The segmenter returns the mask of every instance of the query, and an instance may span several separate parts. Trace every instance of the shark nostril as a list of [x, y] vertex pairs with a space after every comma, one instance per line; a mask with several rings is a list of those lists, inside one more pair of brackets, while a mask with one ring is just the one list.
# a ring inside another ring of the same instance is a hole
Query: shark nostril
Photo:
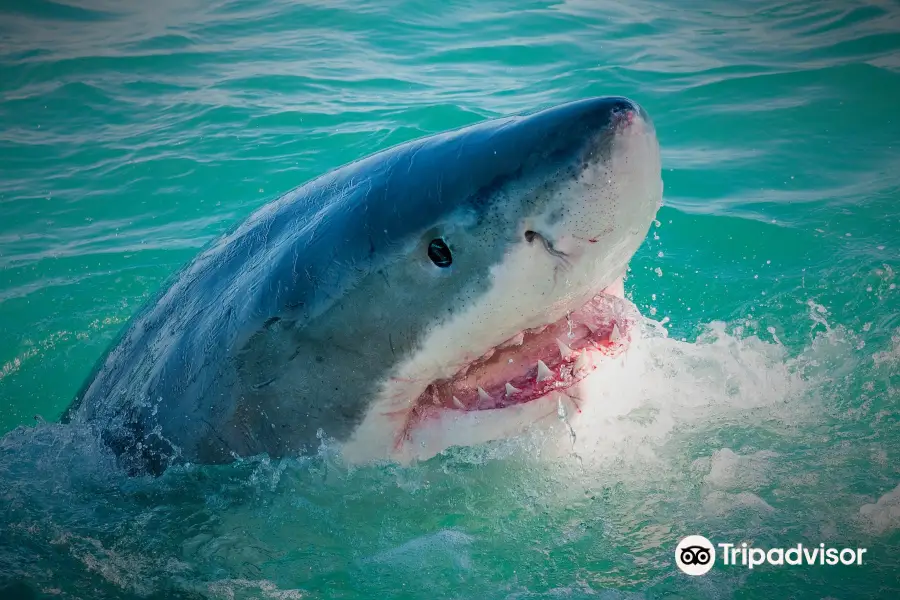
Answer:
[[529, 243], [533, 242], [536, 239], [540, 241], [547, 252], [553, 256], [559, 258], [565, 258], [567, 254], [555, 248], [554, 244], [551, 240], [539, 233], [532, 230], [527, 230], [524, 234], [525, 239]]

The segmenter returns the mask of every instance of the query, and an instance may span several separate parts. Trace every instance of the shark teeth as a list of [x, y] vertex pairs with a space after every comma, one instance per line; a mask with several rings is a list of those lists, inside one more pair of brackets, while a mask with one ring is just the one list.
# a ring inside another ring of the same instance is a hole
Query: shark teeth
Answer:
[[517, 346], [521, 345], [524, 341], [524, 333], [520, 332], [514, 336], [500, 347], [510, 347]]
[[453, 402], [456, 407], [462, 410], [465, 410], [465, 407], [461, 401], [455, 396], [453, 396], [452, 399]]
[[505, 386], [506, 396], [508, 397], [515, 393], [522, 391], [511, 385], [508, 381]]
[[614, 343], [619, 341], [621, 338], [621, 334], [617, 325], [614, 322], [612, 330], [609, 337], [610, 341]]
[[563, 359], [569, 358], [573, 353], [573, 349], [559, 339], [557, 337], [556, 341], [560, 354]]
[[589, 366], [589, 360], [586, 352], [580, 353], [573, 366], [573, 372], [577, 372]]
[[489, 394], [481, 387], [480, 386], [477, 388], [479, 400], [481, 401], [488, 402], [493, 400]]
[[548, 367], [542, 360], [537, 360], [537, 380], [538, 382], [546, 380], [553, 377], [553, 373]]

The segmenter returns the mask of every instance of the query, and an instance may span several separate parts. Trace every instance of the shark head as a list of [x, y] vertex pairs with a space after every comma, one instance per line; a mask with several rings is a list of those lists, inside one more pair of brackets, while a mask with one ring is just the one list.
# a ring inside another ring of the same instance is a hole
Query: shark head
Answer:
[[197, 462], [222, 462], [259, 453], [281, 456], [312, 450], [324, 435], [340, 442], [348, 461], [426, 458], [448, 447], [512, 435], [555, 405], [555, 396], [575, 386], [599, 362], [627, 346], [630, 324], [620, 286], [629, 261], [641, 244], [660, 205], [662, 185], [658, 143], [650, 119], [640, 106], [623, 97], [601, 97], [572, 102], [527, 115], [493, 120], [402, 144], [325, 174], [264, 207], [197, 257], [143, 314], [138, 315], [86, 385], [68, 418], [100, 422], [105, 440], [153, 471], [177, 458]]
[[[643, 240], [661, 202], [660, 157], [654, 129], [646, 113], [629, 99], [608, 97], [579, 101], [526, 116], [492, 121], [409, 144], [357, 164], [342, 180], [352, 179], [356, 186], [321, 219], [321, 238], [339, 247], [331, 254], [335, 267], [353, 275], [353, 285], [339, 284], [332, 301], [312, 303], [320, 310], [298, 321], [286, 318], [277, 332], [265, 332], [246, 346], [244, 372], [253, 376], [240, 389], [266, 383], [247, 405], [273, 419], [276, 429], [292, 430], [290, 423], [303, 423], [307, 439], [312, 427], [343, 442], [344, 454], [352, 460], [425, 458], [452, 444], [474, 443], [511, 434], [556, 405], [554, 398], [586, 376], [602, 358], [625, 348], [630, 323], [616, 300], [627, 264]], [[343, 244], [360, 246], [350, 259], [339, 246]]]

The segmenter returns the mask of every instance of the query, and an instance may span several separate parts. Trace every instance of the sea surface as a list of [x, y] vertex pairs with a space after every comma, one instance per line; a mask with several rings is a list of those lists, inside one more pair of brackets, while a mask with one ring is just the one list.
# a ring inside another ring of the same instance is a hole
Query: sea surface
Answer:
[[[643, 598], [900, 598], [900, 121], [900, 2], [891, 1], [419, 0], [216, 1], [6, 0], [0, 3], [0, 573], [1, 600], [24, 598], [365, 598], [456, 599]], [[104, 351], [131, 316], [201, 249], [258, 207], [331, 168], [400, 142], [497, 116], [527, 112], [580, 97], [627, 94], [644, 106], [656, 125], [663, 155], [664, 207], [632, 264], [625, 290], [647, 320], [647, 339], [629, 360], [633, 370], [609, 398], [592, 453], [542, 461], [522, 439], [451, 451], [412, 466], [346, 467], [326, 440], [314, 456], [279, 461], [258, 457], [227, 466], [175, 468], [160, 478], [126, 478], [86, 432], [55, 423]], [[706, 576], [688, 577], [675, 568], [675, 544], [687, 534], [768, 548], [805, 544], [868, 549], [861, 566], [717, 566]]]

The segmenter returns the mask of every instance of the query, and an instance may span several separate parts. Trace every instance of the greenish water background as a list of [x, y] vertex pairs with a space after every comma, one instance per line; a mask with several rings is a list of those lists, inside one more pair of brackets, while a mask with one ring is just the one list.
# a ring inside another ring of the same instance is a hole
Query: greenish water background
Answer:
[[[900, 10], [898, 2], [530, 2], [250, 2], [40, 2], [0, 3], [0, 432], [9, 432], [0, 445], [0, 593], [78, 598], [161, 597], [655, 598], [896, 597], [900, 591], [900, 405], [900, 304], [896, 290], [900, 236]], [[326, 446], [316, 458], [275, 462], [259, 459], [220, 469], [185, 469], [156, 481], [124, 480], [84, 433], [34, 420], [56, 420], [108, 344], [138, 307], [207, 243], [262, 204], [332, 167], [404, 140], [497, 116], [604, 93], [637, 99], [654, 118], [663, 152], [665, 207], [633, 264], [626, 290], [647, 318], [664, 322], [669, 338], [653, 338], [611, 407], [590, 457], [534, 466], [527, 442], [453, 451], [421, 465], [354, 470], [341, 466]], [[714, 541], [752, 540], [763, 546], [825, 543], [870, 548], [864, 567], [724, 569], [690, 580], [673, 567], [674, 544], [689, 533], [704, 533]]]

